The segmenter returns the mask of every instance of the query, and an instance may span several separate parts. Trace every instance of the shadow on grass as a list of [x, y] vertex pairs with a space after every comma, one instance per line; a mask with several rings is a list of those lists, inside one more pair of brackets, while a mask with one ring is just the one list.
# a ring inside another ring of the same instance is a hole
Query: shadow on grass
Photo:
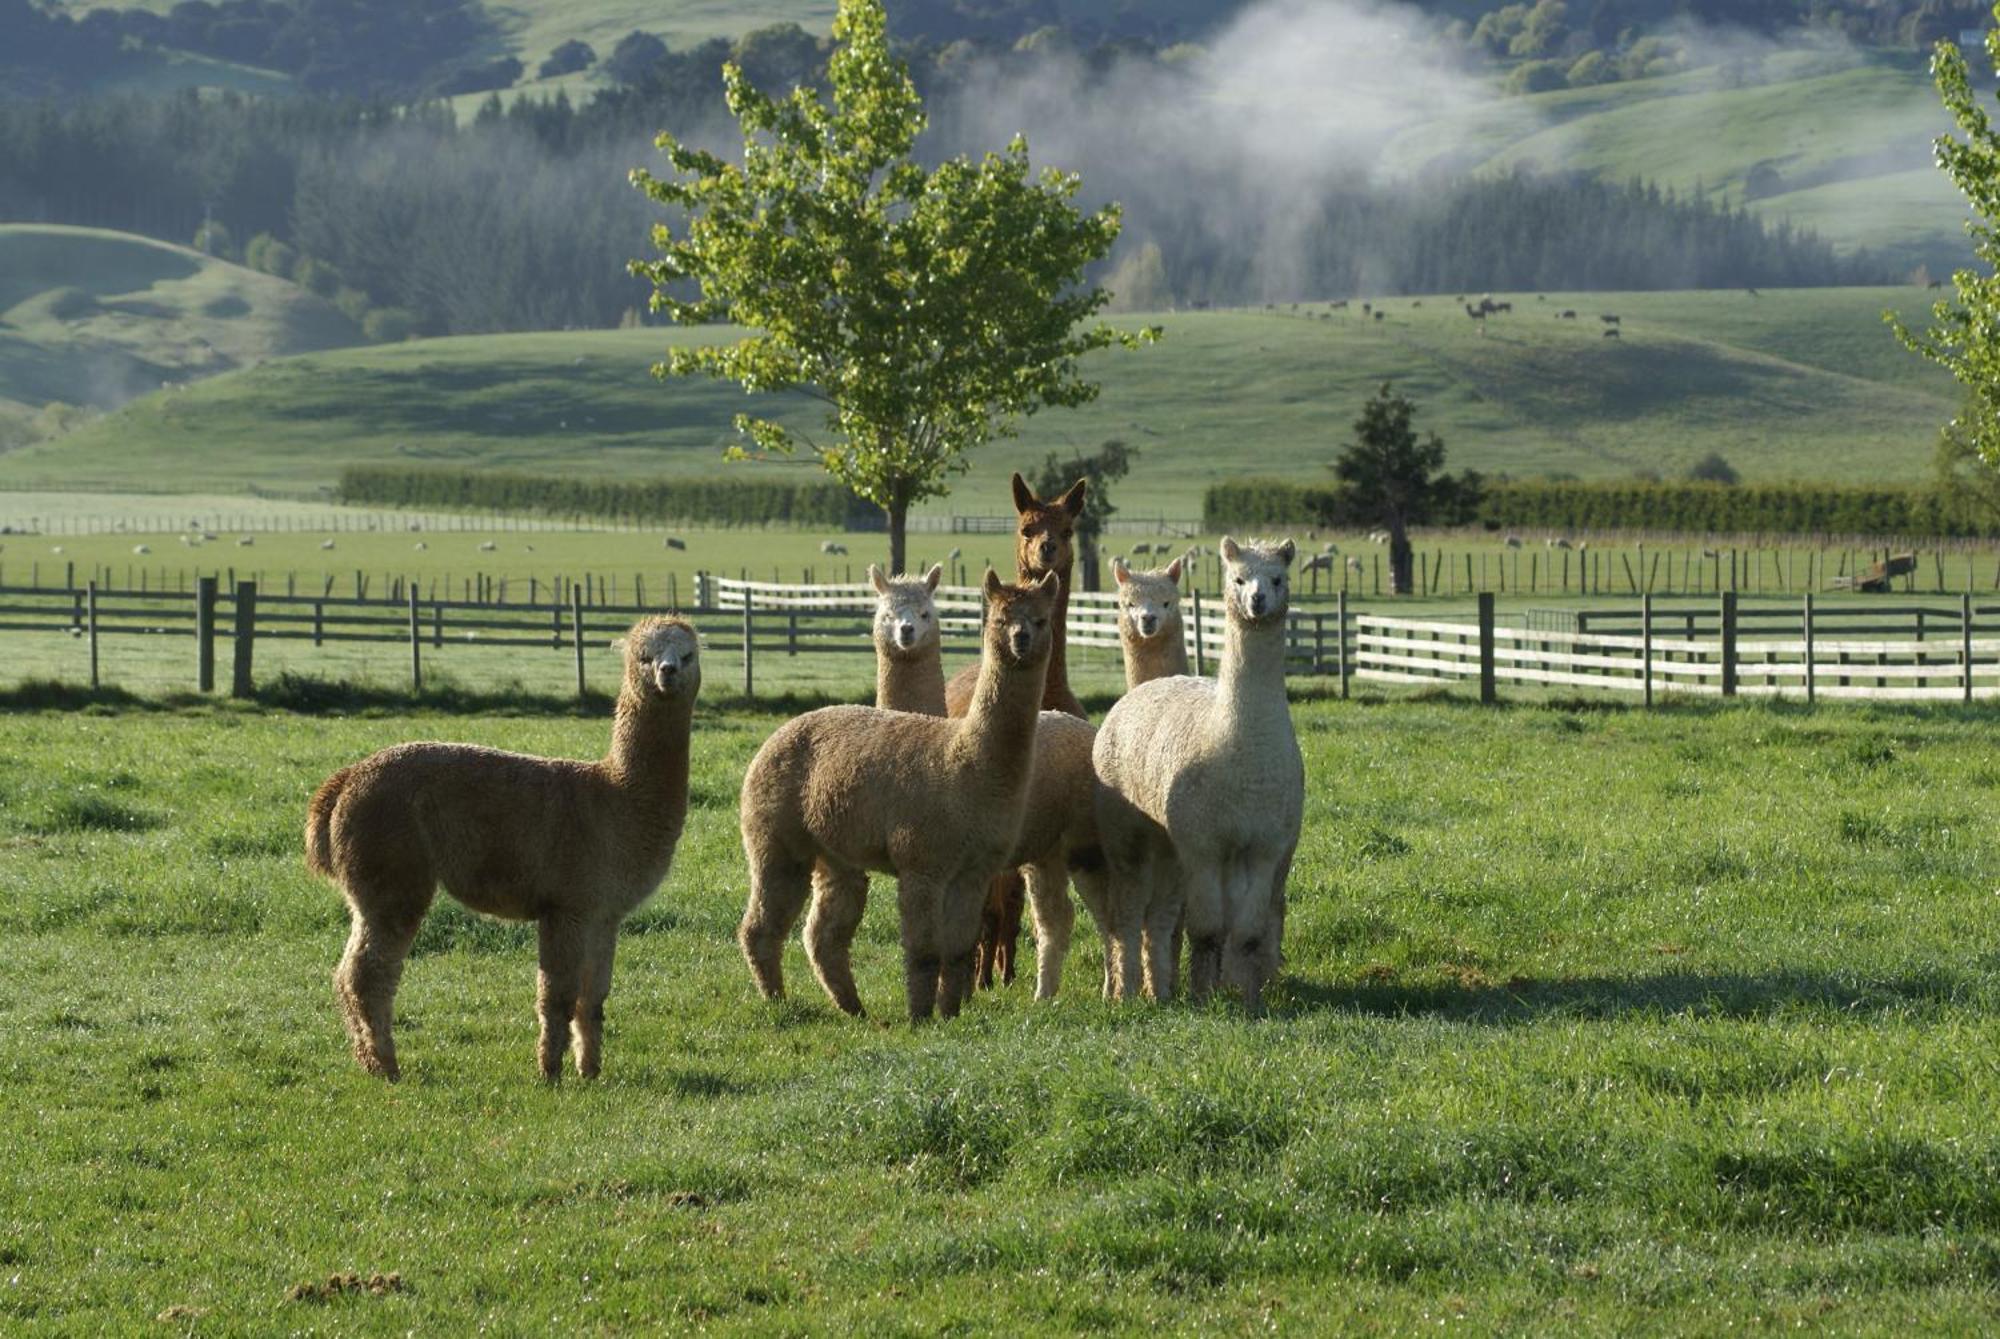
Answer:
[[1765, 1018], [1792, 1010], [1835, 1011], [1862, 1015], [1915, 1008], [1929, 1013], [1952, 1005], [1990, 1012], [1995, 1003], [1989, 979], [1938, 970], [1913, 970], [1876, 978], [1779, 968], [1767, 972], [1663, 973], [1648, 975], [1539, 978], [1519, 977], [1503, 982], [1436, 982], [1404, 985], [1391, 981], [1363, 981], [1342, 985], [1288, 977], [1279, 982], [1271, 1001], [1280, 1016], [1336, 1011], [1383, 1017], [1434, 1017], [1453, 1021], [1504, 1026], [1561, 1018], [1603, 1020], [1646, 1015], [1731, 1019]]

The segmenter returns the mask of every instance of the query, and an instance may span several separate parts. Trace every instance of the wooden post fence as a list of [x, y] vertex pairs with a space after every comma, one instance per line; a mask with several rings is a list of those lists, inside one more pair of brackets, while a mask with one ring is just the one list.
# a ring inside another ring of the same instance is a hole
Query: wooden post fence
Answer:
[[1641, 648], [1643, 705], [1649, 709], [1653, 706], [1654, 696], [1653, 683], [1652, 594], [1646, 593], [1641, 595]]
[[575, 665], [576, 691], [580, 699], [585, 696], [586, 687], [583, 612], [583, 596], [580, 588], [573, 581], [570, 588]]
[[1961, 662], [1963, 674], [1963, 686], [1962, 701], [1968, 704], [1973, 701], [1973, 612], [1970, 592], [1961, 595]]
[[[1192, 591], [1192, 609], [1194, 632], [1194, 666], [1196, 676], [1205, 674], [1204, 659], [1203, 624], [1201, 594], [1198, 588]], [[1342, 599], [1344, 605], [1344, 592]]]
[[196, 607], [197, 670], [198, 690], [204, 693], [215, 691], [215, 619], [218, 595], [218, 578], [213, 576], [197, 577]]
[[[1737, 690], [1738, 661], [1737, 656], [1737, 593], [1728, 589], [1720, 594], [1720, 618], [1721, 694], [1726, 697], [1735, 697]], [[1718, 561], [1718, 577], [1721, 566]]]
[[86, 594], [86, 615], [89, 657], [90, 685], [93, 690], [100, 688], [100, 672], [98, 630], [98, 582], [92, 578], [88, 583]]
[[1480, 701], [1484, 704], [1492, 704], [1497, 700], [1496, 679], [1495, 596], [1488, 591], [1478, 594], [1479, 684]]
[[253, 657], [257, 593], [257, 581], [247, 579], [238, 582], [235, 588], [234, 635], [231, 695], [245, 699], [253, 694]]
[[754, 697], [753, 662], [753, 596], [747, 584], [743, 590], [742, 625], [742, 691], [746, 700]]
[[1346, 593], [1344, 585], [1337, 598], [1337, 625], [1336, 650], [1340, 697], [1346, 699], [1349, 695], [1350, 667], [1347, 649], [1347, 626]]
[[1816, 642], [1814, 626], [1814, 594], [1809, 591], [1804, 594], [1803, 633], [1804, 661], [1803, 665], [1805, 694], [1808, 704], [1816, 702]]
[[407, 618], [412, 694], [420, 694], [422, 690], [422, 677], [420, 621], [417, 584], [414, 580], [409, 583], [407, 590]]

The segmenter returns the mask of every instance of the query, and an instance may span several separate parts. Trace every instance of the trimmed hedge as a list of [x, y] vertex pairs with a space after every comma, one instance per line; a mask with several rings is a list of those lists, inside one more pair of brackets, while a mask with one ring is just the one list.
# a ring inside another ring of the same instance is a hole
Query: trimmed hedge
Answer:
[[351, 466], [343, 469], [337, 492], [342, 502], [366, 505], [514, 512], [641, 521], [697, 522], [741, 526], [788, 525], [820, 529], [879, 530], [885, 526], [881, 511], [831, 481], [797, 482], [756, 479], [609, 481], [498, 472], [472, 472], [392, 466]]
[[[1489, 528], [1527, 528], [1582, 531], [1649, 530], [1703, 533], [1850, 534], [1921, 537], [1988, 537], [2000, 533], [2000, 522], [1978, 514], [1960, 500], [1926, 486], [1807, 484], [1726, 485], [1696, 482], [1574, 482], [1516, 481], [1488, 484], [1475, 514]], [[1253, 479], [1211, 486], [1204, 500], [1204, 527], [1212, 532], [1226, 528], [1302, 524], [1341, 528], [1374, 523], [1374, 517], [1350, 515], [1333, 487]]]

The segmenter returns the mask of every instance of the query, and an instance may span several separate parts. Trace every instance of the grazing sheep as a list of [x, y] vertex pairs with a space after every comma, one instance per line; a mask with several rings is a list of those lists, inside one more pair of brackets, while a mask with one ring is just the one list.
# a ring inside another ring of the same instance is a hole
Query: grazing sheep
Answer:
[[335, 541], [330, 538], [321, 542], [319, 546], [322, 551], [332, 551], [335, 547]]
[[1505, 538], [1504, 544], [1507, 549], [1518, 550], [1523, 547], [1523, 542], [1520, 536], [1510, 534]]
[[1303, 764], [1285, 697], [1284, 671], [1287, 574], [1296, 549], [1290, 540], [1275, 545], [1239, 544], [1225, 537], [1220, 548], [1227, 567], [1225, 642], [1216, 678], [1169, 677], [1132, 689], [1109, 713], [1094, 746], [1099, 830], [1106, 860], [1115, 985], [1119, 998], [1131, 998], [1140, 990], [1142, 934], [1150, 934], [1144, 969], [1155, 999], [1173, 994], [1175, 965], [1166, 957], [1175, 924], [1183, 915], [1190, 944], [1190, 993], [1201, 1000], [1221, 981], [1240, 987], [1252, 1014], [1261, 1013], [1263, 984], [1277, 962], [1284, 915], [1284, 882], [1300, 832], [1304, 784]]
[[66, 551], [63, 545], [53, 545], [50, 550], [52, 554], [61, 555]]
[[955, 721], [854, 705], [823, 708], [790, 720], [768, 739], [749, 765], [740, 799], [740, 822], [752, 888], [738, 938], [759, 990], [767, 999], [783, 997], [782, 945], [811, 893], [807, 956], [835, 1006], [853, 1015], [862, 1012], [848, 954], [866, 899], [868, 871], [893, 872], [898, 878], [907, 1007], [912, 1022], [955, 1015], [967, 993], [988, 883], [1007, 864], [1022, 828], [1061, 583], [1053, 572], [1023, 586], [1004, 586], [990, 569], [986, 574], [982, 661], [969, 710]]
[[1616, 314], [1601, 314], [1600, 319], [1605, 325], [1615, 326], [1620, 324], [1620, 316]]
[[844, 556], [849, 552], [844, 544], [830, 540], [820, 542], [819, 549], [820, 554]]
[[664, 547], [669, 550], [684, 551], [688, 548], [684, 540], [674, 537], [666, 537], [663, 542]]
[[1603, 331], [1603, 338], [1610, 339], [1619, 339], [1621, 336], [1621, 330], [1616, 327], [1608, 328]]
[[1545, 547], [1552, 550], [1570, 550], [1572, 546], [1571, 542], [1565, 537], [1552, 537], [1545, 540]]
[[1565, 320], [1573, 320], [1577, 319], [1577, 313], [1575, 309], [1565, 309], [1558, 313], [1558, 319]]
[[[1053, 645], [1041, 706], [1082, 718], [1086, 715], [1066, 679], [1066, 625], [1074, 558], [1074, 525], [1085, 504], [1087, 479], [1080, 479], [1055, 500], [1039, 499], [1018, 472], [1011, 479], [1012, 495], [1017, 514], [1016, 572], [1019, 582], [1033, 581], [1048, 572], [1059, 576], [1060, 590], [1053, 622]], [[1014, 975], [1021, 921], [1028, 890], [1012, 867], [996, 878], [986, 908], [976, 961], [976, 981], [981, 988], [991, 988], [996, 970], [1003, 984], [1011, 984]], [[968, 666], [946, 685], [947, 714], [954, 717], [964, 714], [978, 668]]]
[[255, 540], [254, 535], [241, 535], [236, 541], [237, 545], [243, 547], [247, 547], [254, 546]]
[[366, 1070], [392, 1080], [400, 1076], [391, 1029], [393, 1001], [406, 955], [439, 884], [468, 907], [488, 915], [539, 922], [539, 1067], [544, 1080], [556, 1081], [574, 1031], [577, 1072], [588, 1078], [599, 1073], [603, 1022], [618, 926], [665, 878], [688, 807], [690, 717], [701, 680], [696, 631], [678, 617], [640, 620], [626, 636], [624, 673], [609, 754], [597, 763], [539, 758], [468, 745], [425, 742], [394, 746], [333, 774], [312, 797], [305, 830], [308, 867], [340, 885], [351, 909], [352, 930], [334, 981], [357, 1058]]
[[481, 542], [478, 546], [478, 551], [483, 552], [492, 552], [497, 551], [497, 541], [487, 540]]
[[1131, 548], [1131, 554], [1135, 556], [1150, 555], [1153, 551], [1153, 545], [1149, 542], [1134, 543]]
[[152, 551], [149, 545], [143, 543], [134, 546], [132, 551], [134, 555], [142, 556], [146, 555], [150, 555]]
[[413, 550], [417, 552], [423, 552], [427, 551], [427, 542], [419, 540], [413, 546]]
[[872, 629], [878, 669], [876, 707], [942, 717], [946, 714], [940, 632], [933, 595], [943, 575], [943, 566], [935, 565], [922, 577], [887, 577], [876, 564], [870, 564], [867, 575], [878, 596]]

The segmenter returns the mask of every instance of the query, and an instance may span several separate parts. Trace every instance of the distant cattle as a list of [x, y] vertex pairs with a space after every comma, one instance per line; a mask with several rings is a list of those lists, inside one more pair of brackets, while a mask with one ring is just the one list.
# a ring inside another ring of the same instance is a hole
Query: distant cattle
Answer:
[[1599, 319], [1606, 325], [1616, 326], [1620, 324], [1620, 317], [1616, 314], [1602, 314]]
[[820, 553], [827, 555], [843, 556], [847, 555], [848, 551], [845, 545], [836, 541], [826, 540], [821, 542], [819, 549]]
[[1385, 318], [1385, 312], [1381, 310], [1377, 310], [1373, 312], [1373, 319], [1379, 322]]
[[1573, 309], [1565, 309], [1558, 313], [1558, 319], [1565, 320], [1573, 320], [1577, 319], [1577, 312]]
[[1621, 332], [1619, 328], [1614, 327], [1603, 330], [1603, 338], [1610, 339], [1616, 339], [1620, 338]]
[[664, 547], [671, 550], [681, 551], [685, 551], [687, 547], [686, 541], [673, 537], [666, 537], [664, 540]]

